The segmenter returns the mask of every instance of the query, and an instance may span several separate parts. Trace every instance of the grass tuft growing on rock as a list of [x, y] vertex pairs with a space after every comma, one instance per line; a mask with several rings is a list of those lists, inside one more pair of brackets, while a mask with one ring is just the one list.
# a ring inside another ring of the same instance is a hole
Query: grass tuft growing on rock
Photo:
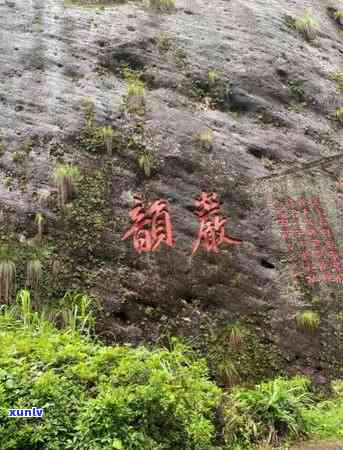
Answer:
[[320, 319], [318, 314], [316, 312], [310, 311], [303, 311], [305, 312], [298, 313], [296, 317], [296, 321], [297, 327], [301, 330], [306, 331], [310, 333], [314, 333], [318, 328], [320, 323]]
[[331, 80], [336, 82], [338, 88], [342, 93], [343, 91], [343, 72], [333, 72], [331, 73], [330, 73], [328, 78]]
[[318, 29], [318, 23], [313, 17], [312, 12], [310, 9], [306, 9], [304, 15], [301, 17], [295, 20], [294, 25], [297, 31], [301, 33], [305, 38], [305, 39], [309, 41], [315, 39]]
[[333, 115], [333, 118], [339, 125], [343, 125], [343, 107], [339, 107], [339, 109], [338, 107]]
[[134, 113], [142, 116], [145, 112], [145, 104], [146, 90], [144, 82], [140, 80], [139, 76], [136, 72], [125, 67], [123, 71], [123, 75], [126, 82], [126, 92], [124, 98], [124, 106], [126, 111], [130, 113]]
[[203, 149], [207, 150], [211, 150], [213, 145], [213, 134], [211, 130], [207, 130], [195, 136], [196, 141], [198, 142]]
[[30, 261], [27, 263], [27, 269], [26, 286], [31, 287], [34, 291], [38, 288], [42, 275], [42, 265], [40, 260], [39, 259], [35, 259]]
[[137, 160], [139, 168], [143, 171], [146, 177], [150, 177], [155, 161], [153, 156], [150, 151], [145, 151], [141, 153], [138, 156]]
[[112, 155], [113, 140], [114, 132], [111, 126], [105, 126], [102, 128], [102, 132], [104, 140], [108, 155]]
[[53, 178], [56, 185], [58, 189], [59, 204], [62, 209], [66, 204], [72, 197], [76, 191], [76, 186], [80, 176], [79, 168], [71, 165], [60, 165], [55, 168], [53, 174]]
[[155, 11], [162, 13], [170, 13], [174, 11], [175, 11], [175, 0], [149, 0], [149, 7]]
[[0, 260], [0, 300], [4, 300], [7, 304], [10, 297], [10, 294], [14, 284], [16, 272], [16, 266], [13, 262], [6, 258], [7, 259]]

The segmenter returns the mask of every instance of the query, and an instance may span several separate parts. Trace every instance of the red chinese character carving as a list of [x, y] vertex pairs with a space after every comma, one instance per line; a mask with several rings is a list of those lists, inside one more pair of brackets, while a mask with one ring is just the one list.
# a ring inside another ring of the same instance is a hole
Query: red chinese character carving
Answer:
[[328, 281], [333, 281], [333, 274], [331, 272], [327, 272], [325, 273], [324, 274], [324, 281], [330, 282]]
[[307, 279], [308, 283], [313, 284], [314, 284], [314, 283], [319, 281], [319, 278], [315, 275], [310, 275], [306, 277], [306, 281]]
[[132, 236], [134, 249], [139, 253], [144, 252], [148, 252], [156, 250], [161, 243], [164, 242], [172, 248], [175, 244], [172, 234], [172, 226], [170, 216], [168, 212], [168, 205], [166, 201], [158, 199], [150, 207], [146, 214], [140, 196], [134, 196], [134, 205], [130, 213], [130, 216], [134, 223], [126, 232], [121, 240], [125, 240]]
[[222, 219], [219, 215], [220, 209], [220, 203], [218, 195], [219, 194], [202, 192], [200, 196], [195, 201], [197, 208], [195, 214], [200, 222], [200, 226], [198, 234], [198, 238], [193, 247], [192, 256], [197, 250], [201, 244], [207, 251], [211, 251], [217, 253], [219, 252], [218, 246], [224, 242], [232, 244], [241, 244], [243, 240], [225, 235], [225, 225], [228, 221], [227, 217]]

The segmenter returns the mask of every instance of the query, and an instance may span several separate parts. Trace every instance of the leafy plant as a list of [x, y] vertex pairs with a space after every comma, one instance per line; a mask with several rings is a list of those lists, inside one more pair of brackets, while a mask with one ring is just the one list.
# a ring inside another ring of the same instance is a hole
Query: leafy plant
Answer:
[[318, 314], [316, 312], [310, 311], [303, 311], [305, 312], [298, 313], [296, 317], [296, 323], [299, 329], [313, 333], [316, 331], [320, 323], [320, 319]]
[[2, 259], [0, 262], [0, 300], [3, 299], [7, 303], [8, 303], [10, 295], [11, 290], [14, 284], [16, 272], [16, 268], [14, 263], [8, 259]]
[[[213, 450], [216, 433], [214, 415], [219, 401], [220, 389], [209, 380], [205, 360], [196, 359], [189, 349], [176, 342], [171, 351], [163, 349], [132, 348], [128, 345], [107, 347], [77, 333], [56, 330], [49, 322], [43, 320], [43, 325], [32, 319], [29, 297], [25, 292], [23, 299], [23, 311], [27, 321], [18, 322], [8, 308], [0, 311], [0, 391], [2, 419], [0, 423], [1, 450], [33, 450], [38, 448], [72, 450], [99, 449], [156, 450]], [[38, 421], [14, 420], [6, 415], [9, 408], [28, 408], [38, 405], [44, 408], [44, 414]]]
[[159, 12], [164, 13], [169, 13], [175, 10], [175, 0], [149, 0], [149, 4], [152, 9]]
[[31, 300], [30, 293], [27, 289], [23, 289], [18, 292], [16, 299], [18, 306], [19, 304], [20, 310], [20, 318], [22, 321], [25, 328], [30, 327], [32, 319], [34, 316], [32, 312], [31, 305]]
[[307, 434], [307, 425], [302, 414], [302, 409], [311, 403], [311, 396], [309, 390], [310, 382], [306, 378], [297, 377], [290, 379], [278, 378], [272, 381], [262, 383], [250, 389], [237, 387], [225, 398], [223, 412], [225, 442], [240, 444], [247, 449], [251, 444], [263, 441], [268, 444], [272, 442], [274, 443], [287, 436], [298, 436]]
[[102, 128], [102, 130], [103, 136], [107, 151], [107, 152], [110, 156], [112, 154], [113, 140], [114, 132], [111, 126], [106, 126]]
[[227, 387], [232, 387], [239, 379], [239, 374], [235, 365], [232, 361], [228, 360], [223, 360], [218, 364], [217, 368], [217, 372], [219, 376], [222, 383]]
[[150, 152], [146, 151], [143, 152], [139, 154], [137, 159], [139, 168], [143, 171], [146, 177], [150, 177], [152, 169], [154, 166], [155, 161], [153, 156]]
[[35, 290], [38, 288], [40, 280], [42, 276], [42, 265], [39, 259], [33, 259], [27, 263], [27, 269], [26, 286], [30, 287]]
[[60, 165], [55, 168], [53, 173], [53, 177], [54, 181], [57, 186], [58, 190], [59, 204], [62, 209], [66, 204], [72, 197], [76, 190], [76, 186], [78, 181], [80, 177], [80, 173], [78, 168], [74, 166], [70, 165]]
[[295, 20], [294, 25], [297, 31], [298, 31], [303, 34], [304, 37], [309, 41], [315, 39], [317, 33], [318, 27], [318, 22], [314, 19], [312, 15], [312, 11], [310, 9], [306, 9], [304, 15], [301, 17]]
[[62, 304], [65, 304], [62, 314], [64, 322], [66, 328], [73, 332], [78, 331], [82, 333], [90, 334], [93, 329], [95, 322], [92, 311], [92, 301], [87, 295], [79, 293], [75, 293], [67, 292], [62, 300]]

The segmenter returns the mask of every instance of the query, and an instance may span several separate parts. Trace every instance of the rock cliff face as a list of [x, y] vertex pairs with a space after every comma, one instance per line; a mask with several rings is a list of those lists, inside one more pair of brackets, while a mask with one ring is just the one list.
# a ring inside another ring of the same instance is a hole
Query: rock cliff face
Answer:
[[[319, 195], [333, 232], [339, 258], [343, 258], [342, 195], [343, 169], [343, 115], [338, 115], [343, 103], [343, 34], [338, 11], [343, 10], [343, 3], [323, 0], [176, 1], [176, 10], [170, 14], [158, 14], [139, 1], [97, 5], [64, 4], [59, 0], [0, 0], [0, 119], [1, 140], [0, 177], [1, 244], [16, 262], [18, 285], [23, 285], [26, 260], [38, 255], [44, 266], [43, 283], [35, 298], [44, 304], [64, 295], [67, 289], [80, 289], [96, 297], [103, 308], [99, 313], [99, 334], [108, 341], [163, 342], [168, 334], [184, 335], [198, 348], [208, 353], [216, 342], [219, 358], [226, 358], [221, 329], [239, 321], [247, 332], [246, 345], [235, 358], [242, 378], [259, 377], [276, 371], [301, 372], [315, 375], [319, 382], [342, 374], [343, 351], [342, 282], [293, 283], [287, 250], [271, 207], [274, 201], [288, 196]], [[139, 255], [133, 251], [131, 242], [120, 240], [128, 226], [132, 194], [139, 192], [147, 202], [160, 198], [168, 200], [177, 244], [174, 249]], [[219, 255], [200, 252], [190, 259], [192, 243], [197, 237], [198, 223], [194, 214], [194, 198], [202, 191], [220, 194], [223, 214], [230, 218], [226, 232], [244, 241], [240, 246], [223, 246]], [[83, 173], [77, 196], [61, 212], [51, 174], [58, 163], [73, 163]], [[137, 113], [129, 113], [124, 102], [126, 91], [125, 66], [146, 85], [145, 108]], [[296, 327], [295, 315], [304, 310], [316, 311], [320, 317], [320, 326], [312, 335]], [[308, 40], [295, 24], [309, 6], [316, 22], [314, 39]], [[99, 127], [110, 125], [115, 131], [113, 154], [108, 155], [100, 138]], [[150, 154], [154, 162], [151, 175], [146, 177], [136, 161], [141, 152]], [[39, 245], [32, 239], [36, 232], [35, 216], [38, 211], [44, 213], [43, 242]]]

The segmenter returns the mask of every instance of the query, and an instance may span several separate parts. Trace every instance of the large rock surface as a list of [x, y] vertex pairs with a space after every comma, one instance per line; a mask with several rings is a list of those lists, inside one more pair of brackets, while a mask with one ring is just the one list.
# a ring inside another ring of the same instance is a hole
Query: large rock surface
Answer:
[[[0, 128], [5, 151], [0, 159], [1, 242], [17, 257], [19, 282], [24, 280], [24, 264], [34, 250], [25, 244], [35, 233], [34, 214], [42, 209], [46, 215], [43, 302], [63, 295], [67, 289], [82, 289], [98, 298], [104, 307], [98, 331], [107, 340], [161, 341], [168, 332], [188, 336], [193, 343], [203, 342], [207, 323], [212, 330], [239, 320], [251, 328], [267, 351], [272, 348], [281, 354], [281, 368], [317, 376], [317, 380], [324, 383], [329, 375], [342, 376], [342, 284], [332, 282], [295, 288], [285, 260], [287, 253], [269, 206], [273, 197], [319, 192], [333, 229], [339, 252], [343, 258], [342, 195], [336, 184], [343, 179], [343, 129], [329, 117], [343, 102], [343, 95], [328, 75], [343, 70], [343, 32], [328, 12], [328, 7], [342, 9], [342, 3], [323, 0], [250, 0], [234, 1], [178, 0], [176, 13], [162, 16], [148, 10], [141, 2], [127, 2], [101, 8], [65, 4], [59, 0], [0, 0]], [[169, 200], [177, 246], [169, 251], [163, 250], [151, 255], [138, 255], [121, 238], [129, 223], [130, 198], [133, 192], [142, 192], [147, 200], [162, 198]], [[218, 257], [201, 253], [190, 259], [191, 247], [198, 229], [194, 214], [194, 198], [203, 190], [221, 194], [223, 213], [230, 218], [227, 232], [244, 240], [241, 246], [224, 247]], [[94, 102], [96, 124], [111, 124], [122, 136], [112, 158], [99, 151], [86, 150], [79, 138], [84, 122], [84, 100], [88, 97]], [[51, 173], [58, 162], [72, 162], [81, 168], [85, 177], [78, 196], [63, 214], [57, 209]], [[142, 72], [147, 85], [146, 112], [139, 120], [121, 109], [125, 86], [121, 70], [124, 64]], [[299, 16], [310, 6], [319, 25], [318, 37], [310, 43], [286, 23]], [[315, 309], [321, 316], [320, 328], [313, 336], [297, 330], [294, 317], [302, 309]], [[137, 148], [152, 149], [159, 164], [149, 179], [142, 176], [135, 161]], [[209, 129], [213, 134], [212, 150], [201, 149], [194, 136]], [[170, 49], [160, 52], [155, 42], [161, 31], [170, 37]], [[208, 70], [215, 70], [218, 77], [213, 88], [208, 83]], [[58, 280], [50, 273], [58, 260], [61, 268]], [[38, 200], [44, 192], [51, 192], [51, 203]]]

